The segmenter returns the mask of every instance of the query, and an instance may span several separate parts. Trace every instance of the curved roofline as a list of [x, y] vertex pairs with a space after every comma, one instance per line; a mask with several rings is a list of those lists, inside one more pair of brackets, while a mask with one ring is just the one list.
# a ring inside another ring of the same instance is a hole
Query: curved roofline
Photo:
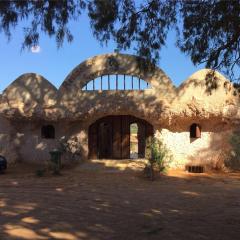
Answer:
[[[147, 79], [142, 76], [144, 71], [150, 75], [150, 74], [155, 72], [158, 71], [168, 79], [168, 84], [170, 84], [172, 88], [176, 89], [176, 87], [173, 83], [172, 81], [163, 70], [156, 65], [145, 59], [141, 57], [135, 55], [118, 53], [107, 53], [109, 54], [104, 54], [98, 55], [91, 57], [77, 65], [67, 76], [62, 83], [59, 88], [60, 92], [66, 85], [71, 85], [72, 83], [76, 81], [80, 74], [84, 72], [85, 68], [88, 68], [90, 72], [94, 72], [95, 71], [91, 68], [95, 63], [95, 67], [100, 67], [100, 65], [104, 66], [105, 64], [106, 71], [99, 75], [94, 76], [94, 74], [92, 74], [91, 78], [87, 79], [83, 79], [79, 80], [83, 83], [82, 85], [86, 84], [87, 82], [96, 78], [102, 75], [113, 74], [120, 74], [133, 75], [137, 76], [150, 83], [148, 79]], [[126, 60], [125, 66], [128, 62], [128, 64], [135, 64], [135, 68], [138, 72], [138, 74], [130, 74], [131, 70], [130, 69], [128, 74], [126, 70], [126, 68], [124, 72], [122, 65], [122, 61], [119, 65], [119, 73], [118, 70], [114, 70], [110, 71], [106, 69], [110, 67], [107, 64], [107, 60], [113, 58], [118, 59], [122, 58]], [[151, 69], [148, 69], [140, 68], [140, 66], [136, 66], [136, 63], [143, 64], [144, 62], [146, 67], [151, 67]], [[101, 64], [97, 64], [94, 62], [99, 60], [103, 61], [102, 62]], [[87, 78], [89, 76], [83, 76]]]
[[[182, 90], [186, 85], [188, 82], [194, 78], [194, 76], [199, 75], [202, 73], [204, 75], [208, 74], [206, 73], [214, 72], [214, 75], [215, 73], [217, 77], [227, 82], [232, 85], [233, 85], [232, 82], [221, 73], [219, 71], [208, 68], [203, 68], [199, 70], [198, 70], [193, 73], [180, 84], [177, 88], [178, 91]], [[202, 79], [198, 77], [197, 79], [201, 81]]]
[[[145, 59], [136, 55], [127, 54], [117, 53], [107, 53], [109, 54], [104, 54], [96, 55], [87, 59], [88, 60], [83, 61], [74, 68], [72, 70], [67, 76], [62, 83], [59, 88], [59, 91], [67, 81], [71, 80], [71, 78], [72, 76], [76, 78], [77, 74], [79, 74], [79, 68], [81, 68], [81, 66], [87, 63], [92, 61], [98, 57], [104, 58], [108, 58], [112, 56], [132, 57], [132, 58], [139, 59], [144, 62], [152, 64], [153, 67], [154, 65], [155, 70], [157, 70], [161, 72], [169, 79], [169, 82], [175, 90], [179, 91], [185, 86], [188, 81], [194, 77], [194, 75], [201, 73], [206, 73], [212, 71], [214, 71], [216, 75], [228, 82], [232, 85], [231, 81], [223, 75], [223, 74], [216, 70], [211, 69], [203, 68], [194, 72], [184, 80], [182, 82], [178, 87], [175, 85], [171, 79], [161, 68]], [[147, 81], [147, 80], [143, 78], [143, 80]], [[89, 79], [89, 81], [92, 80], [94, 79]]]
[[1, 94], [4, 94], [12, 85], [18, 81], [20, 80], [18, 79], [24, 79], [24, 77], [28, 75], [36, 77], [40, 77], [41, 78], [52, 87], [57, 91], [58, 91], [58, 88], [47, 79], [41, 75], [37, 73], [29, 72], [30, 73], [26, 73], [22, 74], [19, 76], [14, 80], [3, 90]]
[[[207, 72], [214, 71], [216, 75], [220, 76], [220, 78], [226, 81], [232, 85], [233, 85], [232, 82], [221, 73], [219, 71], [205, 68], [198, 70], [197, 71], [193, 73], [188, 77], [177, 87], [163, 70], [154, 64], [153, 64], [147, 60], [136, 55], [127, 54], [115, 53], [107, 53], [109, 54], [104, 54], [96, 55], [87, 59], [83, 61], [71, 70], [71, 72], [67, 75], [58, 88], [56, 86], [43, 76], [37, 73], [35, 73], [31, 72], [22, 74], [10, 83], [0, 94], [1, 95], [9, 89], [14, 83], [18, 81], [18, 79], [23, 78], [23, 80], [25, 75], [31, 75], [37, 77], [37, 76], [41, 78], [57, 91], [61, 90], [66, 83], [70, 81], [72, 83], [78, 76], [82, 71], [78, 71], [81, 70], [82, 66], [85, 66], [91, 64], [96, 58], [100, 58], [107, 59], [112, 56], [113, 57], [119, 56], [122, 57], [131, 58], [149, 63], [153, 66], [154, 66], [155, 70], [159, 71], [164, 75], [166, 76], [169, 81], [169, 82], [174, 89], [178, 91], [182, 90], [186, 85], [188, 81], [189, 81], [194, 78], [194, 76], [201, 73], [206, 74]], [[143, 80], [147, 81], [146, 79], [142, 78]], [[89, 81], [91, 80], [93, 79], [89, 79]]]

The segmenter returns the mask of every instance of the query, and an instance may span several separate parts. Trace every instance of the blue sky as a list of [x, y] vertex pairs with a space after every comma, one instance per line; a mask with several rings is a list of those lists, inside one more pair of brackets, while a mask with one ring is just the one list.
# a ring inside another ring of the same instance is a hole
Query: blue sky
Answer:
[[[21, 44], [23, 40], [23, 35], [20, 28], [16, 28], [13, 33], [12, 39], [9, 43], [5, 37], [1, 32], [0, 37], [0, 93], [13, 81], [22, 74], [32, 72], [40, 74], [57, 87], [59, 87], [65, 78], [72, 69], [80, 63], [90, 57], [101, 54], [113, 52], [116, 46], [112, 41], [106, 46], [102, 47], [98, 41], [93, 37], [87, 17], [83, 16], [80, 22], [73, 22], [69, 25], [74, 36], [74, 41], [70, 44], [65, 42], [62, 48], [57, 49], [55, 39], [42, 35], [39, 45], [41, 49], [39, 53], [32, 53], [31, 51], [25, 50], [21, 52]], [[194, 66], [191, 62], [190, 58], [181, 53], [179, 49], [175, 47], [175, 33], [170, 31], [167, 41], [167, 46], [162, 49], [161, 54], [161, 59], [158, 65], [171, 79], [176, 86], [178, 86], [187, 78], [196, 71], [204, 67], [202, 66]], [[125, 53], [134, 53], [130, 50]]]

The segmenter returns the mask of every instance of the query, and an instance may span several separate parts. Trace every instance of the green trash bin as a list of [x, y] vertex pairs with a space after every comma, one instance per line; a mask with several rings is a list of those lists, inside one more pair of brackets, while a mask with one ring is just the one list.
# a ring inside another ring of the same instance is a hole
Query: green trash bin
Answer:
[[60, 173], [61, 163], [61, 156], [62, 152], [57, 149], [53, 149], [53, 150], [49, 152], [51, 157], [51, 159], [50, 159], [52, 163], [53, 167], [53, 170], [54, 174], [58, 174]]

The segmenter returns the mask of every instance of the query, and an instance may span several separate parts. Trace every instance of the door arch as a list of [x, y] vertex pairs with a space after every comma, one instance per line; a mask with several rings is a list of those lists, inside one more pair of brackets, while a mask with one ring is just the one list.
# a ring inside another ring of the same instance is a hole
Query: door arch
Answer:
[[145, 120], [137, 118], [133, 116], [129, 115], [120, 115], [116, 116], [107, 116], [99, 119], [90, 126], [88, 136], [89, 134], [88, 148], [89, 146], [89, 158], [92, 159], [130, 159], [130, 126], [132, 123], [136, 123], [138, 127], [137, 136], [138, 148], [138, 152], [137, 154], [139, 158], [144, 158], [146, 150], [146, 144], [147, 140], [153, 136], [153, 126]]

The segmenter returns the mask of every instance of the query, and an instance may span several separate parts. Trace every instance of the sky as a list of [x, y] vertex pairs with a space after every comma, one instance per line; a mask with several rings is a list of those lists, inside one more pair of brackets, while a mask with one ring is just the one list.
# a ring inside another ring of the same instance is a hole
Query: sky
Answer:
[[[93, 37], [90, 25], [88, 18], [83, 16], [79, 22], [70, 22], [70, 28], [74, 36], [74, 39], [72, 43], [64, 43], [62, 48], [58, 49], [54, 38], [50, 38], [42, 34], [39, 45], [31, 50], [25, 50], [21, 51], [21, 45], [23, 41], [23, 34], [21, 28], [17, 27], [13, 32], [12, 40], [9, 43], [6, 36], [0, 33], [0, 93], [19, 76], [25, 73], [36, 73], [41, 75], [58, 88], [72, 69], [85, 60], [96, 55], [115, 52], [116, 46], [114, 42], [110, 42], [107, 46], [101, 46], [99, 42]], [[170, 78], [175, 86], [178, 86], [192, 74], [204, 66], [194, 66], [191, 61], [190, 57], [183, 54], [175, 45], [175, 33], [171, 30], [167, 39], [167, 44], [161, 51], [161, 58], [158, 65]], [[121, 53], [133, 54], [135, 51], [129, 50]]]

